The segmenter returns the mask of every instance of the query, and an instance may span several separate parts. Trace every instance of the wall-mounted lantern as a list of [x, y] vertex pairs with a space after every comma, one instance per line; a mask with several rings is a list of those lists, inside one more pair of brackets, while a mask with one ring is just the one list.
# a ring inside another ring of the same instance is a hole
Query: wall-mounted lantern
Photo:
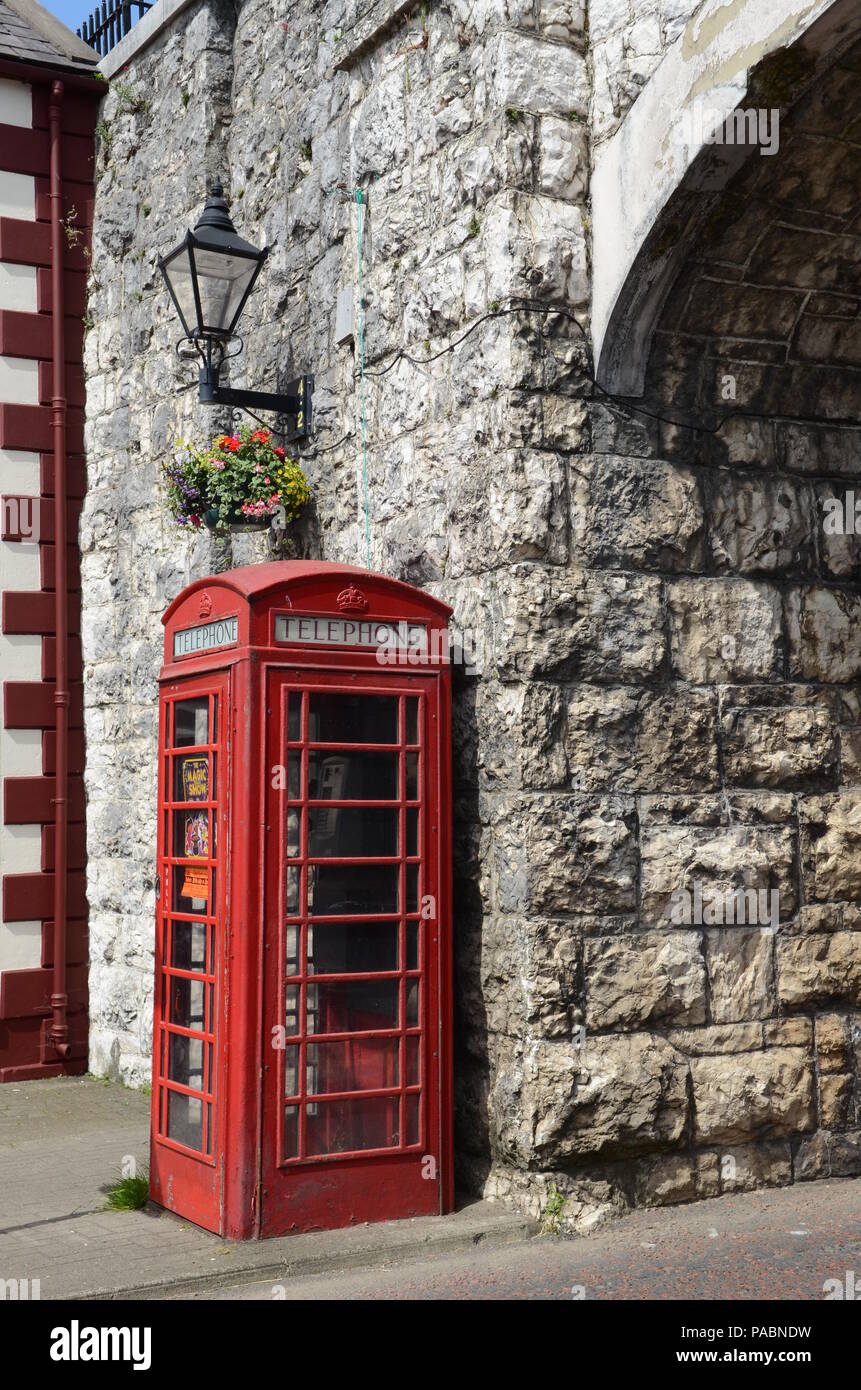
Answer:
[[258, 250], [238, 235], [231, 219], [220, 181], [215, 180], [199, 222], [168, 255], [157, 261], [180, 319], [185, 335], [178, 345], [178, 351], [189, 347], [201, 357], [199, 398], [202, 403], [271, 410], [296, 420], [295, 427], [287, 432], [288, 440], [307, 436], [311, 433], [313, 376], [305, 375], [290, 383], [284, 394], [231, 389], [219, 386], [219, 375], [231, 342], [241, 342], [235, 329], [270, 249]]

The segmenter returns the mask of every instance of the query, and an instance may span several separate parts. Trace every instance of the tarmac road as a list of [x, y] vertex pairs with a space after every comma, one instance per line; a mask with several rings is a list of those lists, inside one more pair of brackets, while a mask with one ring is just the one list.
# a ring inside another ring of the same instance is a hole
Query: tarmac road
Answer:
[[539, 1236], [499, 1248], [483, 1250], [480, 1243], [467, 1253], [434, 1255], [381, 1267], [298, 1277], [234, 1284], [214, 1290], [182, 1294], [183, 1299], [260, 1301], [303, 1300], [580, 1300], [739, 1300], [824, 1300], [837, 1281], [845, 1292], [848, 1274], [857, 1279], [857, 1294], [861, 1300], [861, 1179], [798, 1184], [788, 1188], [733, 1195], [680, 1207], [636, 1212], [581, 1238]]

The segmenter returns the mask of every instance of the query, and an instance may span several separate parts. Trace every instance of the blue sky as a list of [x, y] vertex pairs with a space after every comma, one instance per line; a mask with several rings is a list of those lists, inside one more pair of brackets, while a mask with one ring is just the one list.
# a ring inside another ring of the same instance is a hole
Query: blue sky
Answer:
[[60, 19], [74, 32], [95, 7], [95, 0], [41, 0], [42, 5]]

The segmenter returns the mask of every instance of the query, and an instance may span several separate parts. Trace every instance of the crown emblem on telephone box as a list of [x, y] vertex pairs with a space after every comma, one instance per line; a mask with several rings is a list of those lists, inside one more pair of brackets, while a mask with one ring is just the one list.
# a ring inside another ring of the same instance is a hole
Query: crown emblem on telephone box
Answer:
[[368, 608], [368, 598], [352, 584], [347, 588], [341, 591], [337, 597], [337, 605], [342, 611], [363, 612]]
[[199, 616], [204, 619], [210, 617], [212, 610], [212, 599], [208, 592], [204, 591], [200, 596], [199, 605]]

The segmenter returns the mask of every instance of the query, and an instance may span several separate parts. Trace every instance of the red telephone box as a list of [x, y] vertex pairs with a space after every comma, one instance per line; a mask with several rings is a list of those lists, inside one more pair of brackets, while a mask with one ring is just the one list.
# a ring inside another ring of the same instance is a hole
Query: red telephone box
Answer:
[[453, 1202], [451, 1060], [450, 693], [446, 605], [401, 582], [346, 565], [286, 561], [246, 567], [193, 583], [165, 613], [165, 663], [160, 677], [158, 862], [150, 1195], [163, 1206], [223, 1236], [246, 1238], [448, 1211]]

